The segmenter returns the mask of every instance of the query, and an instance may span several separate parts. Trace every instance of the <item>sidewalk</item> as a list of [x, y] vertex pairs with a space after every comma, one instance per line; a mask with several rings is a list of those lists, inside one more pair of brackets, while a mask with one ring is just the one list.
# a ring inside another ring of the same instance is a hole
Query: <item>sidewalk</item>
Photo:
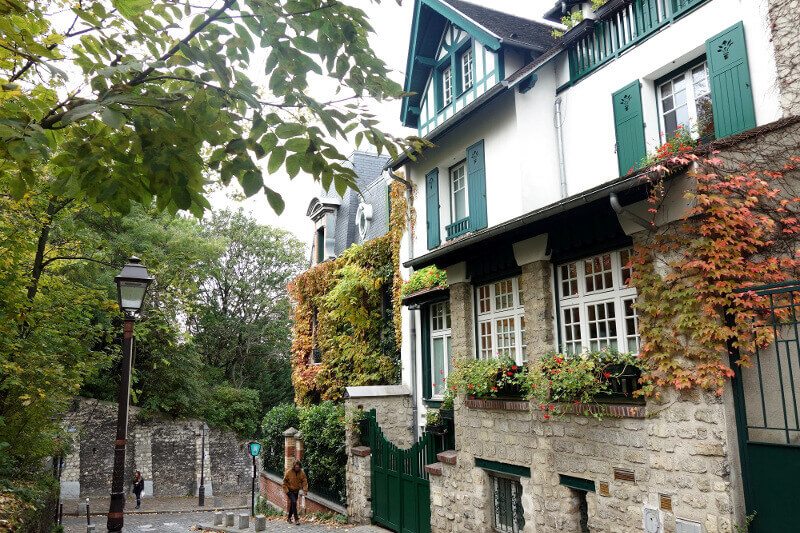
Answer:
[[[125, 515], [146, 514], [169, 514], [205, 511], [250, 509], [250, 494], [237, 496], [205, 497], [205, 507], [198, 507], [198, 497], [143, 497], [140, 510], [135, 509], [136, 501], [134, 496], [128, 496]], [[90, 512], [91, 516], [101, 516], [108, 513], [110, 497], [89, 498]], [[63, 499], [64, 516], [77, 516], [78, 505], [86, 502], [86, 499]], [[215, 506], [215, 500], [219, 502], [219, 506]]]

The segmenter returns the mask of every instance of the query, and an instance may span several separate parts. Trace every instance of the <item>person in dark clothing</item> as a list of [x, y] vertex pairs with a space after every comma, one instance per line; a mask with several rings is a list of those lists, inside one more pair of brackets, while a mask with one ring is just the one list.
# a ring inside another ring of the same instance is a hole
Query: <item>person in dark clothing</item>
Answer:
[[301, 489], [305, 495], [308, 491], [308, 485], [306, 476], [302, 469], [302, 465], [300, 461], [295, 461], [293, 467], [286, 471], [283, 480], [283, 489], [289, 500], [289, 513], [287, 521], [292, 524], [292, 517], [294, 514], [296, 526], [300, 524], [298, 513], [297, 502]]
[[141, 495], [144, 490], [144, 481], [140, 471], [137, 470], [135, 473], [133, 483], [133, 491], [136, 497], [136, 505], [135, 509], [139, 509], [141, 504]]

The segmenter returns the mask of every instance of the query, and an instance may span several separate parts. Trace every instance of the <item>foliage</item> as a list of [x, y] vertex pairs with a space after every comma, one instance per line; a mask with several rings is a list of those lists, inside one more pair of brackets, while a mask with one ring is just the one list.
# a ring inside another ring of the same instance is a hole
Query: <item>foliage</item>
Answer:
[[52, 514], [58, 489], [57, 481], [49, 474], [28, 475], [20, 477], [18, 472], [9, 472], [0, 465], [0, 529], [11, 532], [16, 531], [38, 531], [45, 530], [52, 522]]
[[495, 398], [503, 387], [519, 385], [518, 373], [525, 370], [517, 366], [513, 360], [507, 357], [500, 358], [461, 360], [454, 358], [454, 369], [450, 373], [445, 384], [448, 388], [446, 399], [456, 394], [465, 394], [478, 398]]
[[448, 288], [446, 272], [437, 268], [434, 264], [414, 272], [409, 279], [404, 285], [402, 291], [402, 295], [405, 296], [419, 291], [437, 288]]
[[307, 514], [305, 517], [306, 521], [313, 523], [321, 523], [340, 524], [342, 525], [347, 524], [347, 516], [332, 512], [324, 512], [318, 511], [316, 512]]
[[348, 413], [345, 420], [345, 425], [347, 430], [352, 437], [353, 442], [362, 442], [361, 424], [367, 417], [367, 413], [365, 410], [357, 408]]
[[426, 422], [428, 426], [438, 425], [442, 423], [442, 418], [440, 413], [438, 409], [429, 408], [426, 413]]
[[[454, 409], [454, 400], [453, 395], [446, 392], [440, 407], [441, 409], [450, 410]], [[448, 389], [451, 391], [453, 389]]]
[[346, 502], [345, 469], [347, 458], [345, 451], [345, 436], [344, 407], [327, 401], [317, 405], [306, 407], [300, 411], [300, 428], [302, 432], [305, 458], [303, 464], [308, 480], [310, 490], [320, 492], [340, 501]]
[[284, 441], [283, 432], [290, 427], [299, 428], [300, 424], [299, 411], [298, 407], [292, 403], [284, 403], [271, 408], [265, 415], [262, 422], [262, 462], [267, 470], [277, 473], [283, 473], [284, 467]]
[[[610, 379], [621, 377], [622, 372], [616, 372], [617, 365], [626, 366], [641, 368], [643, 364], [637, 357], [627, 353], [620, 353], [615, 350], [603, 348], [599, 351], [585, 352], [577, 355], [555, 353], [545, 354], [530, 363], [524, 386], [526, 396], [540, 404], [540, 408], [552, 414], [560, 412], [558, 403], [592, 404], [596, 402], [599, 395], [611, 393]], [[550, 414], [544, 414], [545, 418], [549, 418]]]
[[[738, 361], [731, 357], [730, 364], [750, 365], [750, 354], [773, 341], [772, 327], [757, 327], [768, 324], [770, 317], [758, 310], [768, 304], [764, 297], [743, 289], [755, 285], [780, 282], [797, 277], [800, 265], [796, 250], [796, 240], [800, 227], [797, 214], [800, 199], [778, 187], [800, 159], [794, 158], [779, 172], [750, 168], [734, 156], [727, 166], [717, 156], [702, 160], [693, 153], [669, 160], [674, 165], [697, 165], [689, 174], [696, 180], [696, 187], [684, 195], [692, 203], [681, 224], [654, 232], [650, 238], [636, 246], [631, 282], [640, 295], [636, 306], [642, 343], [640, 356], [654, 385], [686, 389], [696, 386], [722, 393], [725, 381], [735, 374], [726, 361], [734, 348], [739, 351]], [[666, 194], [664, 184], [658, 181], [652, 185], [651, 212], [656, 215]], [[652, 385], [645, 392], [655, 392]]]
[[738, 524], [734, 524], [734, 528], [737, 533], [748, 533], [750, 527], [752, 523], [755, 519], [757, 515], [757, 511], [753, 511], [753, 512], [745, 517], [745, 523], [741, 526]]
[[257, 495], [258, 500], [256, 506], [256, 513], [264, 515], [267, 519], [276, 518], [281, 518], [285, 515], [284, 511], [277, 509], [270, 504], [267, 498], [262, 497]]
[[[580, 9], [561, 18], [561, 22], [566, 28], [567, 32], [584, 19], [584, 14]], [[565, 32], [561, 31], [557, 29], [553, 29], [550, 34], [555, 38], [562, 38]]]
[[[390, 79], [386, 65], [374, 55], [366, 39], [372, 30], [363, 11], [343, 3], [323, 0], [254, 0], [190, 3], [177, 0], [92, 0], [68, 4], [60, 0], [9, 0], [0, 4], [0, 29], [4, 43], [0, 50], [0, 175], [8, 182], [17, 200], [36, 182], [36, 165], [43, 164], [55, 179], [50, 190], [56, 195], [126, 212], [133, 201], [148, 206], [154, 199], [159, 210], [189, 210], [198, 217], [210, 206], [205, 196], [209, 173], [226, 185], [235, 177], [248, 197], [263, 190], [271, 206], [280, 213], [285, 205], [280, 195], [265, 183], [264, 172], [271, 174], [283, 166], [291, 178], [304, 171], [328, 189], [333, 184], [340, 193], [354, 182], [355, 174], [335, 145], [352, 135], [358, 145], [364, 139], [396, 158], [401, 150], [415, 151], [427, 143], [418, 138], [396, 139], [378, 130], [376, 118], [365, 110], [364, 98], [380, 100], [402, 96], [401, 87]], [[342, 95], [331, 101], [321, 101], [309, 95], [312, 82], [325, 79], [336, 80]], [[262, 65], [265, 87], [248, 78], [249, 66]]]
[[607, 0], [592, 0], [592, 9], [595, 11], [601, 7], [609, 1]]
[[643, 168], [654, 164], [660, 161], [669, 160], [678, 157], [682, 154], [691, 150], [701, 143], [693, 137], [690, 130], [679, 125], [676, 130], [672, 138], [668, 139], [664, 142], [654, 151], [648, 153], [636, 166], [629, 169], [628, 174], [639, 168]]
[[[393, 269], [393, 283], [392, 288], [393, 302], [393, 318], [396, 344], [399, 351], [402, 344], [402, 292], [404, 285], [403, 279], [400, 269], [400, 251], [403, 237], [407, 232], [413, 238], [416, 221], [416, 213], [413, 206], [416, 190], [394, 180], [390, 186], [390, 216], [388, 232]], [[405, 175], [401, 172], [394, 174], [404, 180]]]
[[258, 391], [251, 389], [234, 387], [227, 384], [221, 384], [215, 386], [204, 394], [205, 405], [202, 411], [202, 415], [209, 425], [233, 430], [243, 438], [248, 438], [254, 435], [256, 431], [260, 405], [259, 404]]

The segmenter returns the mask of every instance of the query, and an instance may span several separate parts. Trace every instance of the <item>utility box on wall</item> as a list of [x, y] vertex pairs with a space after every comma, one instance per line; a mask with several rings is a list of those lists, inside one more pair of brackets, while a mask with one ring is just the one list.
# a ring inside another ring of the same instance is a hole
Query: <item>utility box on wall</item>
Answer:
[[700, 523], [679, 518], [676, 518], [676, 533], [702, 533], [702, 527]]

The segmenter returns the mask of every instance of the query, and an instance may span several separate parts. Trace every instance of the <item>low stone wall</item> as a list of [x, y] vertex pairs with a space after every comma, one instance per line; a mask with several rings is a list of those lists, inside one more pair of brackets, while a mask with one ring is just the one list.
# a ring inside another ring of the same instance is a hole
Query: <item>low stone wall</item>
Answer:
[[[735, 520], [734, 513], [737, 490], [730, 475], [733, 450], [728, 449], [725, 426], [726, 410], [723, 402], [712, 394], [700, 393], [667, 393], [661, 402], [649, 401], [646, 406], [634, 405], [630, 416], [609, 417], [599, 420], [590, 416], [570, 414], [546, 419], [539, 405], [523, 409], [524, 402], [511, 402], [506, 406], [456, 402], [455, 426], [457, 450], [455, 464], [439, 463], [440, 475], [430, 475], [432, 523], [433, 532], [489, 531], [494, 520], [491, 472], [476, 466], [476, 458], [529, 469], [530, 477], [520, 476], [526, 532], [580, 531], [579, 492], [561, 484], [561, 475], [571, 476], [594, 484], [595, 492], [586, 493], [589, 529], [593, 532], [615, 532], [642, 531], [645, 508], [653, 509], [665, 532], [674, 532], [677, 517], [701, 523], [706, 533], [729, 532]], [[607, 485], [608, 494], [601, 494], [601, 482]]]
[[[275, 508], [288, 513], [288, 501], [282, 487], [282, 478], [270, 472], [261, 472], [260, 477], [259, 493], [261, 497], [265, 499]], [[322, 513], [336, 513], [344, 515], [347, 514], [347, 510], [342, 506], [335, 503], [310, 491], [306, 498], [306, 507], [304, 511], [301, 510], [301, 514]]]
[[[199, 487], [202, 443], [200, 428], [202, 421], [194, 419], [176, 420], [161, 416], [144, 419], [139, 408], [131, 407], [129, 416], [125, 474], [126, 486], [130, 491], [134, 471], [140, 470], [145, 480], [145, 496], [177, 496], [196, 495]], [[110, 492], [117, 413], [117, 404], [80, 398], [66, 414], [64, 423], [74, 438], [73, 451], [65, 459], [61, 486], [63, 498], [107, 496]], [[252, 476], [252, 460], [245, 441], [240, 440], [233, 432], [213, 428], [205, 434], [205, 495], [249, 493]]]

